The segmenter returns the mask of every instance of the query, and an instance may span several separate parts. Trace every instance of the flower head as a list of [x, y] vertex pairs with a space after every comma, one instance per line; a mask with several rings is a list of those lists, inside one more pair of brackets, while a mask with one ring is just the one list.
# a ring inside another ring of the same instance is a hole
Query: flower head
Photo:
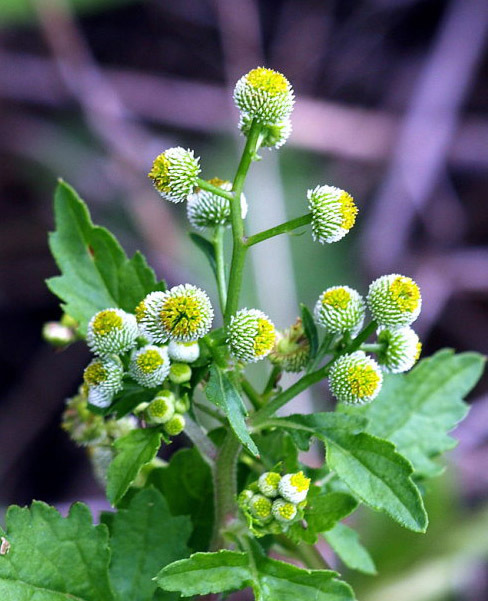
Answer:
[[175, 398], [173, 393], [166, 391], [160, 391], [146, 409], [146, 413], [149, 421], [153, 423], [164, 424], [168, 422], [175, 414]]
[[312, 231], [313, 239], [323, 244], [328, 243], [336, 242], [342, 239], [354, 225], [358, 211], [353, 199], [347, 192], [336, 187], [324, 185], [308, 190], [307, 195], [309, 203], [309, 208], [312, 214]]
[[259, 477], [258, 482], [258, 487], [260, 491], [264, 496], [273, 498], [279, 495], [278, 486], [282, 476], [276, 472], [265, 472]]
[[135, 310], [135, 316], [141, 333], [150, 343], [163, 344], [167, 341], [168, 337], [161, 327], [160, 316], [160, 311], [163, 303], [166, 298], [166, 292], [157, 291], [149, 294], [138, 304]]
[[190, 284], [186, 284], [173, 287], [165, 293], [165, 297], [159, 308], [159, 321], [161, 329], [167, 337], [178, 342], [185, 342], [194, 341], [204, 336], [210, 329], [213, 318], [213, 310], [207, 294], [202, 290]]
[[134, 347], [139, 334], [136, 319], [133, 315], [117, 308], [109, 308], [96, 313], [91, 319], [88, 325], [87, 335], [86, 340], [89, 347], [93, 353], [103, 356], [114, 353], [122, 353]]
[[256, 494], [249, 500], [248, 504], [250, 512], [254, 517], [260, 520], [268, 520], [271, 516], [272, 503], [269, 498], [263, 495], [258, 493]]
[[255, 362], [267, 356], [273, 348], [276, 336], [274, 325], [264, 313], [255, 309], [242, 309], [233, 316], [227, 329], [228, 343], [232, 353], [237, 359], [248, 362]]
[[184, 430], [186, 423], [185, 419], [182, 414], [176, 413], [169, 421], [164, 424], [164, 429], [167, 434], [171, 436], [176, 436], [180, 434]]
[[294, 94], [290, 83], [282, 74], [267, 68], [259, 67], [242, 76], [237, 83], [234, 90], [234, 101], [238, 109], [248, 117], [265, 124], [272, 124], [281, 121], [289, 116], [292, 110], [294, 102]]
[[378, 362], [384, 371], [391, 373], [401, 373], [410, 370], [419, 358], [422, 346], [418, 336], [412, 328], [408, 327], [400, 328], [379, 328], [377, 334], [377, 342], [383, 345], [383, 349], [377, 355]]
[[327, 333], [336, 334], [342, 334], [346, 332], [356, 333], [361, 329], [365, 315], [365, 303], [361, 295], [355, 290], [347, 286], [334, 286], [322, 292], [315, 306], [314, 313], [315, 322], [326, 329]]
[[[187, 209], [188, 218], [192, 226], [196, 229], [203, 230], [206, 228], [220, 226], [229, 226], [231, 222], [231, 212], [229, 200], [207, 190], [199, 189], [188, 198]], [[232, 190], [232, 186], [231, 182], [220, 180], [216, 178], [208, 181], [213, 185], [228, 191]], [[247, 214], [248, 206], [244, 195], [242, 193], [241, 198], [241, 215], [244, 220]]]
[[304, 332], [302, 321], [299, 317], [295, 324], [283, 331], [277, 331], [275, 343], [273, 348], [268, 357], [271, 362], [287, 372], [298, 372], [304, 369], [308, 362], [310, 357], [310, 344]]
[[285, 500], [295, 504], [301, 503], [305, 500], [309, 490], [311, 480], [305, 476], [303, 472], [301, 471], [291, 474], [287, 474], [282, 477], [279, 483], [278, 489], [280, 494]]
[[170, 359], [177, 362], [192, 363], [198, 359], [200, 355], [200, 350], [198, 342], [194, 342], [180, 343], [172, 340], [169, 344], [168, 351]]
[[278, 498], [273, 502], [272, 507], [272, 514], [276, 520], [282, 523], [290, 522], [296, 517], [297, 513], [297, 508], [295, 504], [282, 498]]
[[394, 328], [410, 325], [419, 315], [421, 308], [421, 295], [420, 290], [415, 281], [408, 277], [396, 274], [382, 276], [370, 284], [367, 301], [370, 310], [375, 320], [381, 325]]
[[351, 354], [340, 356], [332, 365], [329, 375], [329, 383], [331, 391], [338, 400], [347, 404], [363, 404], [372, 401], [378, 394], [381, 388], [383, 379], [380, 367], [374, 360], [366, 356], [363, 351], [357, 351]]
[[[292, 125], [290, 117], [287, 117], [282, 120], [275, 123], [262, 125], [260, 134], [261, 138], [261, 147], [265, 147], [278, 149], [285, 144], [292, 132]], [[249, 134], [253, 119], [248, 115], [241, 113], [239, 124], [240, 131], [246, 136]]]
[[163, 198], [176, 203], [185, 201], [192, 192], [197, 183], [197, 179], [200, 172], [199, 159], [194, 157], [194, 153], [190, 150], [186, 150], [181, 147], [175, 147], [167, 150], [157, 156], [149, 173], [148, 176], [153, 182], [154, 186]]
[[88, 403], [97, 407], [102, 408], [108, 407], [111, 403], [115, 394], [122, 389], [123, 367], [120, 359], [116, 356], [103, 356], [105, 357], [96, 358], [85, 368], [83, 377], [84, 383], [88, 389]]
[[147, 345], [139, 349], [133, 351], [129, 367], [129, 372], [132, 378], [140, 385], [148, 388], [152, 388], [161, 385], [168, 375], [170, 370], [170, 363], [168, 355], [167, 348], [153, 345]]

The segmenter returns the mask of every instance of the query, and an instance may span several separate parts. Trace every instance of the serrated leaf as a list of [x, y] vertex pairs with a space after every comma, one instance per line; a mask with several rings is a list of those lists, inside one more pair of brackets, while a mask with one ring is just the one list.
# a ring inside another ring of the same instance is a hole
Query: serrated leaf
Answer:
[[347, 567], [368, 574], [376, 574], [376, 567], [368, 551], [359, 541], [359, 536], [354, 530], [343, 524], [339, 523], [335, 527], [323, 534], [324, 537], [335, 552]]
[[155, 457], [160, 447], [162, 435], [157, 429], [151, 428], [137, 429], [122, 437], [115, 441], [114, 446], [116, 452], [116, 456], [109, 466], [107, 476], [107, 497], [111, 504], [116, 506], [121, 500], [131, 484], [137, 476], [141, 468]]
[[61, 181], [56, 189], [54, 206], [56, 230], [49, 235], [49, 243], [51, 251], [61, 272], [61, 276], [56, 276], [46, 280], [50, 290], [62, 300], [63, 309], [79, 323], [79, 332], [85, 335], [88, 322], [96, 312], [109, 307], [119, 307], [128, 311], [133, 311], [139, 301], [150, 292], [165, 288], [164, 282], [157, 283], [153, 271], [148, 265], [143, 255], [138, 252], [129, 260], [113, 235], [105, 228], [93, 225], [87, 206], [69, 185]]
[[214, 364], [210, 368], [210, 377], [205, 390], [206, 395], [209, 401], [221, 409], [225, 413], [234, 432], [243, 445], [255, 456], [259, 456], [258, 448], [250, 436], [245, 420], [245, 407], [238, 391], [227, 375]]
[[318, 348], [318, 334], [316, 325], [312, 315], [310, 311], [307, 306], [302, 303], [300, 304], [301, 316], [305, 334], [309, 342], [310, 346], [310, 359], [313, 360], [317, 354]]
[[326, 444], [328, 465], [359, 499], [374, 509], [385, 512], [402, 525], [414, 531], [424, 532], [427, 526], [427, 517], [419, 491], [412, 479], [413, 469], [410, 463], [396, 451], [393, 443], [357, 430], [360, 424], [354, 416], [328, 413], [320, 414], [310, 415], [296, 415], [268, 420], [267, 424], [279, 426], [292, 431], [303, 431], [323, 440]]
[[224, 550], [217, 553], [200, 553], [193, 555], [188, 559], [176, 562], [166, 567], [158, 574], [157, 581], [159, 586], [166, 590], [179, 591], [185, 596], [224, 592], [241, 589], [248, 586], [252, 587], [257, 601], [295, 601], [299, 599], [312, 599], [316, 601], [354, 601], [354, 596], [349, 586], [336, 578], [337, 573], [327, 570], [306, 570], [281, 561], [271, 559], [255, 551], [250, 558], [248, 553]]
[[377, 436], [388, 439], [396, 445], [398, 451], [407, 457], [413, 465], [417, 476], [429, 477], [437, 475], [443, 470], [433, 459], [456, 445], [456, 441], [447, 434], [467, 415], [468, 407], [463, 401], [464, 396], [475, 386], [483, 371], [485, 358], [476, 353], [454, 354], [452, 350], [446, 349], [425, 360], [422, 360], [410, 373], [386, 376], [383, 387], [377, 399], [372, 403], [360, 409], [361, 414], [367, 417], [370, 422], [367, 431]]
[[105, 526], [93, 526], [91, 513], [85, 505], [78, 503], [71, 507], [68, 517], [64, 518], [53, 508], [41, 502], [34, 501], [30, 508], [10, 507], [6, 517], [6, 532], [0, 531], [10, 544], [10, 550], [8, 554], [0, 556], [0, 600], [5, 601], [105, 601], [113, 601], [114, 599], [108, 576], [109, 554], [107, 530]]
[[[174, 517], [170, 512], [167, 502], [158, 490], [152, 488], [147, 488], [137, 493], [131, 501], [127, 509], [121, 509], [113, 517], [111, 528], [111, 542], [112, 558], [110, 568], [110, 575], [113, 587], [120, 601], [147, 601], [152, 598], [157, 587], [154, 579], [161, 567], [188, 556], [190, 551], [186, 544], [192, 530], [191, 520], [187, 516]], [[170, 593], [160, 593], [158, 598], [169, 600], [175, 597]]]
[[208, 549], [212, 532], [214, 511], [213, 487], [210, 467], [202, 458], [197, 449], [193, 448], [178, 450], [171, 458], [168, 466], [152, 470], [148, 479], [148, 484], [151, 484], [161, 491], [169, 505], [170, 510], [173, 515], [190, 515], [193, 525], [193, 531], [188, 544], [194, 552]]
[[215, 249], [212, 243], [204, 237], [196, 233], [193, 232], [188, 235], [192, 241], [203, 253], [206, 257], [214, 274], [215, 277], [217, 277], [217, 265], [216, 258]]

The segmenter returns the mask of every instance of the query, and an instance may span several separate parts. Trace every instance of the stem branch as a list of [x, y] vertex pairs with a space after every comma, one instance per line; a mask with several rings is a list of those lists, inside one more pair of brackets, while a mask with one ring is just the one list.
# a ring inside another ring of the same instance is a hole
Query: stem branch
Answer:
[[246, 242], [246, 246], [248, 247], [283, 233], [289, 232], [295, 229], [311, 222], [312, 218], [312, 214], [310, 212], [309, 214], [293, 219], [274, 227], [268, 229], [249, 237]]

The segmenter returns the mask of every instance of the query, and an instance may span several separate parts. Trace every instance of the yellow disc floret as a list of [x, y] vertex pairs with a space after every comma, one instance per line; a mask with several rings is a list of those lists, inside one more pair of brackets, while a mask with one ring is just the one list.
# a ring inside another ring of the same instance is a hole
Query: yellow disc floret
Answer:
[[106, 335], [110, 333], [116, 329], [121, 329], [123, 325], [123, 321], [121, 316], [111, 310], [103, 310], [97, 314], [94, 320], [92, 325], [94, 333], [102, 336]]
[[381, 388], [383, 377], [380, 367], [373, 359], [369, 357], [362, 351], [357, 351], [351, 354], [341, 356], [334, 362], [330, 369], [329, 379], [329, 383], [331, 391], [338, 400], [345, 403], [354, 404], [361, 404], [369, 402], [377, 396]]
[[286, 78], [280, 73], [268, 68], [260, 67], [252, 70], [247, 74], [247, 83], [256, 89], [260, 89], [266, 92], [271, 96], [282, 94], [287, 92], [289, 84]]
[[413, 312], [417, 309], [421, 297], [419, 287], [411, 278], [403, 276], [398, 276], [390, 285], [390, 293], [392, 298], [400, 310]]
[[106, 381], [107, 379], [107, 370], [103, 365], [101, 361], [94, 361], [85, 369], [83, 377], [86, 384], [90, 386], [96, 386]]
[[262, 520], [267, 519], [271, 516], [272, 503], [270, 499], [260, 494], [255, 494], [252, 498], [249, 503], [249, 507], [252, 514], [255, 517]]
[[148, 176], [153, 182], [156, 189], [161, 193], [169, 193], [171, 192], [169, 171], [170, 163], [164, 152], [155, 158], [151, 169]]
[[204, 291], [196, 287], [187, 284], [174, 287], [166, 293], [159, 309], [158, 319], [164, 333], [173, 340], [180, 342], [186, 342], [199, 339], [207, 333], [211, 326], [213, 315], [213, 311], [208, 297]]
[[294, 518], [297, 512], [296, 506], [293, 503], [287, 502], [282, 504], [278, 504], [277, 511], [282, 521], [289, 521]]
[[342, 220], [341, 227], [347, 230], [349, 230], [353, 227], [355, 223], [358, 210], [351, 195], [344, 191], [343, 191], [339, 198], [339, 202], [341, 203], [341, 208]]
[[306, 477], [302, 471], [300, 471], [292, 475], [290, 479], [290, 482], [293, 487], [295, 487], [298, 492], [308, 491], [310, 485], [311, 479]]
[[147, 309], [146, 304], [143, 299], [136, 307], [134, 312], [138, 323], [140, 322], [146, 317], [147, 313]]
[[136, 361], [138, 367], [143, 373], [150, 374], [156, 370], [164, 363], [164, 359], [158, 351], [154, 349], [150, 349], [138, 355]]
[[269, 353], [273, 347], [276, 336], [274, 325], [270, 321], [260, 318], [257, 321], [257, 333], [254, 340], [254, 351], [257, 357], [264, 355]]
[[349, 367], [347, 374], [347, 377], [350, 388], [352, 394], [359, 397], [370, 397], [376, 390], [380, 381], [380, 376], [374, 368], [368, 365], [365, 366], [358, 365]]
[[346, 309], [348, 306], [351, 299], [351, 295], [349, 291], [344, 287], [336, 287], [328, 290], [323, 294], [321, 299], [322, 305], [327, 305], [332, 307], [336, 309]]

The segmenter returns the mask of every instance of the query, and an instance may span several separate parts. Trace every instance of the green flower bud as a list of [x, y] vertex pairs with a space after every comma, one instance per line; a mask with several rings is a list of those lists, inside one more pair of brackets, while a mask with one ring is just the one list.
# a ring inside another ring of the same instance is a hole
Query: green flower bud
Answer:
[[184, 429], [186, 424], [185, 418], [180, 414], [176, 413], [168, 422], [164, 424], [164, 429], [168, 435], [173, 436], [179, 435]]
[[377, 396], [381, 388], [383, 379], [380, 367], [374, 360], [366, 356], [363, 351], [357, 351], [351, 354], [339, 357], [332, 365], [329, 375], [329, 383], [332, 394], [341, 402], [358, 405], [370, 402]]
[[294, 95], [292, 87], [287, 79], [281, 74], [271, 69], [259, 67], [240, 78], [234, 89], [234, 101], [238, 109], [248, 117], [265, 124], [271, 124], [279, 122], [289, 117], [294, 105]]
[[245, 489], [239, 494], [238, 499], [238, 503], [240, 507], [248, 507], [250, 502], [254, 495], [252, 491], [248, 489]]
[[86, 341], [91, 351], [96, 354], [102, 356], [114, 353], [123, 353], [134, 347], [139, 333], [135, 316], [117, 308], [109, 308], [101, 311], [95, 314], [91, 319], [88, 325]]
[[265, 472], [259, 477], [258, 482], [258, 487], [261, 493], [267, 497], [271, 497], [272, 498], [278, 496], [278, 486], [281, 479], [281, 475], [275, 472]]
[[361, 329], [365, 315], [365, 303], [362, 296], [355, 290], [347, 286], [336, 286], [328, 289], [322, 292], [315, 306], [314, 313], [314, 318], [317, 324], [325, 328], [328, 334], [343, 334], [349, 331], [353, 336]]
[[105, 356], [107, 357], [96, 358], [85, 368], [83, 377], [84, 382], [88, 389], [88, 403], [97, 407], [102, 408], [108, 407], [111, 403], [115, 394], [122, 389], [123, 367], [120, 359], [116, 356]]
[[169, 342], [168, 350], [169, 356], [171, 360], [180, 363], [192, 363], [198, 359], [200, 355], [200, 350], [198, 342], [193, 342], [181, 343], [174, 341]]
[[309, 208], [312, 214], [312, 231], [313, 239], [323, 244], [336, 242], [342, 239], [354, 225], [357, 213], [357, 209], [351, 196], [345, 191], [335, 187], [324, 185], [308, 190], [307, 195], [309, 203]]
[[76, 331], [79, 325], [79, 324], [73, 317], [66, 313], [63, 313], [63, 314], [60, 321], [61, 325], [62, 325], [74, 331]]
[[268, 520], [271, 516], [272, 502], [265, 496], [258, 493], [253, 495], [249, 502], [249, 508], [251, 515], [260, 520]]
[[165, 424], [169, 422], [173, 417], [175, 413], [175, 406], [174, 395], [168, 391], [170, 393], [166, 395], [158, 394], [146, 409], [147, 420], [152, 423]]
[[311, 480], [305, 476], [303, 472], [300, 471], [296, 473], [284, 475], [281, 479], [278, 486], [279, 494], [287, 501], [294, 504], [298, 504], [306, 499], [309, 489]]
[[382, 276], [371, 283], [367, 298], [367, 302], [370, 310], [374, 318], [380, 325], [394, 328], [410, 325], [419, 315], [421, 308], [421, 296], [419, 287], [411, 278], [396, 274]]
[[[278, 122], [265, 125], [263, 125], [260, 133], [261, 139], [261, 147], [266, 147], [278, 149], [285, 144], [292, 132], [292, 124], [290, 118], [286, 118]], [[240, 131], [247, 137], [249, 133], [253, 119], [249, 116], [241, 113], [239, 124]]]
[[254, 309], [244, 309], [239, 311], [233, 316], [227, 329], [227, 341], [230, 347], [232, 353], [238, 360], [249, 362], [255, 362], [267, 356], [271, 351], [274, 345], [276, 336], [275, 327], [266, 315], [261, 311]]
[[184, 395], [176, 400], [175, 405], [175, 411], [178, 413], [183, 414], [185, 413], [189, 410], [190, 406], [190, 400], [188, 395], [184, 393]]
[[292, 521], [296, 517], [297, 513], [297, 508], [295, 504], [284, 499], [278, 498], [273, 502], [272, 507], [272, 514], [276, 520], [282, 523], [287, 523]]
[[53, 346], [58, 347], [64, 347], [70, 344], [76, 340], [76, 336], [72, 330], [58, 322], [46, 322], [42, 329], [42, 335], [44, 340]]
[[171, 366], [169, 376], [170, 381], [177, 385], [185, 383], [190, 381], [192, 373], [191, 367], [185, 363], [172, 363]]
[[160, 193], [161, 197], [172, 202], [176, 203], [185, 201], [193, 191], [197, 184], [197, 179], [200, 172], [199, 159], [194, 157], [193, 151], [184, 149], [180, 147], [175, 147], [167, 150], [161, 154], [154, 160], [152, 168], [148, 175], [153, 182], [155, 188]]
[[299, 317], [295, 324], [283, 331], [277, 331], [275, 343], [273, 348], [268, 357], [271, 362], [287, 372], [298, 372], [304, 369], [308, 363], [310, 358], [310, 344], [304, 332], [302, 322]]
[[140, 385], [148, 388], [152, 388], [161, 385], [168, 375], [170, 370], [170, 363], [168, 355], [167, 348], [153, 345], [147, 345], [139, 349], [132, 352], [129, 368], [129, 373], [134, 380]]
[[[195, 229], [202, 230], [219, 226], [229, 226], [231, 222], [231, 212], [229, 200], [207, 190], [199, 189], [189, 197], [187, 205], [187, 212], [188, 218], [191, 224]], [[232, 183], [215, 178], [208, 182], [222, 189], [228, 191], [232, 191]], [[241, 198], [241, 215], [244, 220], [247, 214], [248, 206], [244, 195], [242, 193]]]
[[409, 327], [404, 327], [395, 329], [387, 328], [380, 328], [377, 332], [377, 342], [383, 345], [383, 349], [377, 353], [378, 362], [384, 371], [390, 373], [400, 373], [405, 372], [411, 369], [417, 361], [421, 353], [422, 345], [417, 334]]

